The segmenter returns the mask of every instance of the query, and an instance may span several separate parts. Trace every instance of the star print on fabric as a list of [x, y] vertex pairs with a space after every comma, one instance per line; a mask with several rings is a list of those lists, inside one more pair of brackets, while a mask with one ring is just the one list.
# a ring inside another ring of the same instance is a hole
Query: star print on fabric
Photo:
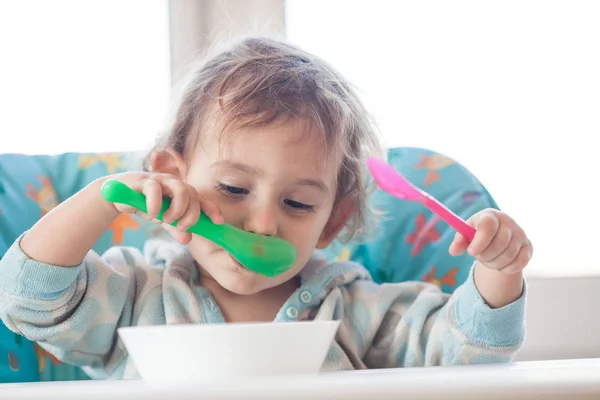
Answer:
[[130, 214], [122, 213], [112, 222], [109, 228], [113, 233], [113, 244], [117, 245], [123, 242], [124, 237], [126, 229], [135, 230], [139, 229], [139, 223]]
[[439, 221], [439, 217], [434, 217], [426, 224], [426, 219], [424, 214], [418, 214], [415, 221], [416, 225], [416, 229], [406, 237], [406, 242], [413, 245], [411, 253], [413, 257], [417, 256], [427, 244], [435, 242], [439, 240], [441, 236], [439, 232], [435, 227], [435, 224]]
[[109, 174], [113, 174], [120, 170], [123, 170], [125, 167], [122, 158], [121, 154], [99, 154], [97, 155], [83, 155], [79, 157], [79, 168], [84, 169], [88, 168], [96, 164], [101, 163], [105, 164], [106, 167]]
[[42, 217], [49, 212], [59, 204], [59, 201], [51, 180], [49, 176], [41, 176], [37, 178], [41, 184], [41, 188], [37, 189], [32, 185], [28, 183], [26, 195], [36, 203], [40, 208]]
[[420, 160], [414, 167], [416, 169], [425, 169], [428, 171], [424, 182], [425, 187], [429, 186], [432, 182], [439, 181], [440, 177], [438, 171], [446, 167], [455, 163], [455, 161], [443, 155], [439, 154], [434, 154], [432, 155], [421, 155]]
[[443, 285], [451, 286], [451, 287], [456, 285], [456, 275], [458, 271], [457, 267], [451, 269], [439, 279], [436, 276], [436, 268], [434, 264], [431, 268], [429, 273], [425, 273], [423, 277], [423, 281], [434, 284], [439, 287]]
[[46, 360], [48, 359], [55, 365], [60, 365], [61, 361], [53, 355], [44, 349], [36, 342], [34, 345], [34, 351], [38, 360], [38, 368], [40, 373], [44, 371], [46, 367]]

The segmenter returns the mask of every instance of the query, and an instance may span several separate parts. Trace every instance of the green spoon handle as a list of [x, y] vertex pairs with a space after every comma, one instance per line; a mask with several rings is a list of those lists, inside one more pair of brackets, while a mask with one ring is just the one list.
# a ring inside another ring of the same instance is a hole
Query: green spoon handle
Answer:
[[[115, 179], [109, 179], [103, 183], [101, 190], [101, 194], [105, 200], [110, 202], [128, 205], [141, 211], [147, 214], [146, 196], [142, 193], [135, 191], [125, 184]], [[197, 222], [187, 230], [188, 232], [200, 235], [220, 245], [224, 245], [224, 241], [225, 231], [231, 227], [226, 224], [215, 225], [206, 214], [202, 212]], [[163, 216], [171, 204], [171, 200], [167, 198], [163, 198], [161, 209], [156, 218], [164, 223]], [[177, 220], [169, 224], [173, 226], [177, 226]]]
[[[188, 232], [200, 235], [220, 246], [241, 264], [250, 270], [260, 274], [272, 277], [283, 273], [293, 266], [297, 256], [295, 247], [290, 243], [280, 238], [264, 236], [242, 230], [226, 223], [218, 224], [213, 223], [205, 213], [201, 212], [198, 221], [188, 229]], [[146, 195], [129, 188], [126, 184], [114, 179], [104, 181], [100, 191], [103, 198], [109, 202], [129, 205], [147, 214]], [[171, 204], [171, 200], [164, 197], [157, 219], [164, 222], [163, 216]], [[176, 226], [177, 220], [170, 224]]]

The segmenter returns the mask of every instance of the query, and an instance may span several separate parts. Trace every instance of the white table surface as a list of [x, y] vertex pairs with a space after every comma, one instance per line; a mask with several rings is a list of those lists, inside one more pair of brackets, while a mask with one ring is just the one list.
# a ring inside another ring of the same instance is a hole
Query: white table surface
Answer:
[[209, 385], [153, 384], [140, 381], [95, 381], [0, 384], [0, 399], [43, 399], [54, 400], [83, 399], [87, 400], [100, 399], [163, 399], [167, 398], [188, 399], [349, 399], [472, 399], [600, 399], [600, 358], [577, 360], [528, 362], [509, 364], [359, 371], [329, 373], [313, 376], [277, 378]]

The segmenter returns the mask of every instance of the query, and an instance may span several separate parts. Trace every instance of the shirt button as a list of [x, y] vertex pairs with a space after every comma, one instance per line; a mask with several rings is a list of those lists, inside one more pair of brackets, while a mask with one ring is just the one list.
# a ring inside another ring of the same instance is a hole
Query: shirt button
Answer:
[[310, 292], [306, 290], [302, 290], [304, 291], [301, 291], [299, 296], [301, 301], [305, 304], [307, 304], [311, 302], [312, 298], [312, 296]]
[[286, 315], [290, 318], [294, 318], [294, 319], [298, 317], [298, 311], [295, 307], [291, 306], [289, 307], [288, 307], [286, 311]]

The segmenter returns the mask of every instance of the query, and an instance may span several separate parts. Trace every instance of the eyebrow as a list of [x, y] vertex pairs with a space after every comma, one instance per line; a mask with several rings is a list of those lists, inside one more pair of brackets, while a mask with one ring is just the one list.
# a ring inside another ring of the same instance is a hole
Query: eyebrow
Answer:
[[213, 167], [218, 168], [233, 169], [237, 169], [252, 175], [258, 175], [262, 174], [262, 171], [260, 171], [254, 168], [244, 164], [235, 162], [228, 161], [224, 160], [226, 161], [219, 161], [213, 164]]
[[323, 182], [319, 180], [305, 179], [300, 179], [295, 182], [296, 186], [297, 185], [314, 187], [324, 192], [328, 192], [328, 188], [327, 185]]

